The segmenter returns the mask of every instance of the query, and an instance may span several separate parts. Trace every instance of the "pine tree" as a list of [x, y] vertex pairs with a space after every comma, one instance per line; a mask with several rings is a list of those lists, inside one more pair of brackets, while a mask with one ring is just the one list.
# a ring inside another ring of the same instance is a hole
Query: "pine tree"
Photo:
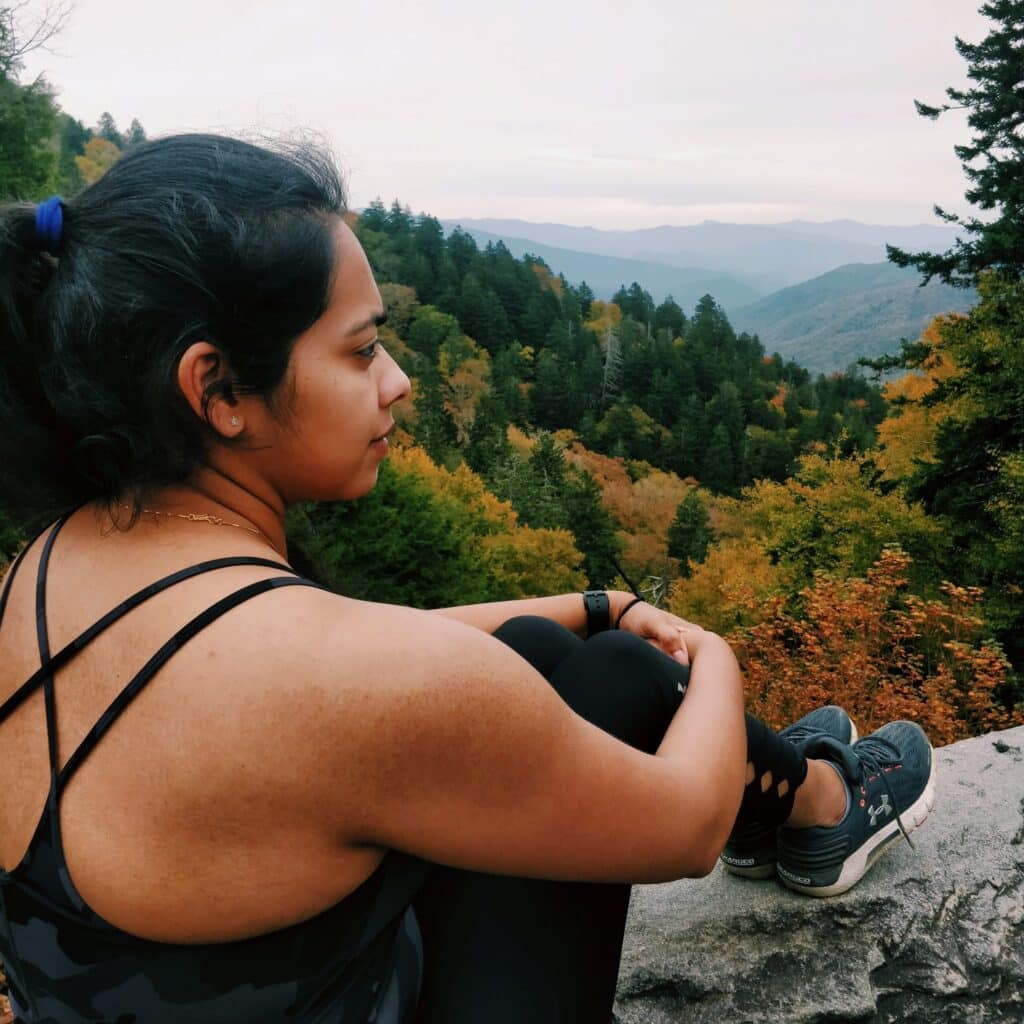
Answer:
[[708, 512], [696, 489], [691, 489], [678, 507], [673, 521], [668, 530], [668, 555], [680, 560], [680, 576], [687, 577], [691, 574], [690, 560], [696, 563], [702, 562], [706, 557], [709, 545], [713, 542], [714, 536], [709, 524]]
[[616, 533], [617, 524], [602, 502], [601, 490], [591, 475], [582, 470], [574, 479], [567, 480], [564, 490], [563, 503], [566, 527], [573, 533], [578, 550], [584, 555], [583, 570], [591, 588], [605, 588], [611, 585], [618, 572], [613, 562], [621, 552], [621, 546]]
[[968, 89], [947, 88], [949, 103], [934, 107], [915, 100], [918, 114], [933, 120], [951, 109], [967, 109], [967, 121], [974, 134], [969, 144], [953, 147], [971, 184], [964, 197], [978, 209], [997, 213], [983, 220], [951, 214], [936, 205], [935, 212], [943, 220], [961, 226], [968, 235], [945, 253], [911, 253], [887, 245], [889, 259], [900, 266], [914, 266], [925, 275], [925, 284], [935, 275], [948, 284], [975, 287], [981, 273], [989, 268], [1012, 280], [1024, 278], [1024, 86], [1024, 0], [989, 0], [979, 10], [996, 24], [982, 42], [973, 45], [956, 36], [955, 48], [968, 64], [968, 76], [974, 84]]
[[147, 137], [144, 129], [138, 119], [133, 119], [131, 123], [125, 139], [126, 146], [132, 146], [140, 143], [146, 141]]
[[100, 116], [96, 130], [97, 135], [111, 143], [119, 149], [123, 151], [125, 147], [125, 141], [122, 133], [118, 130], [115, 119], [108, 111], [104, 111]]

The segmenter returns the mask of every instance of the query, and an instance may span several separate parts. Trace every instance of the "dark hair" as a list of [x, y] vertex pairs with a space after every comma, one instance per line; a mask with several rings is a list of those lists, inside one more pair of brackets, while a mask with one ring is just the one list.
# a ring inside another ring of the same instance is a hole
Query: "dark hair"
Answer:
[[21, 203], [0, 208], [0, 503], [19, 521], [35, 523], [77, 504], [129, 494], [135, 519], [147, 492], [188, 478], [203, 461], [214, 429], [194, 414], [176, 384], [180, 356], [193, 342], [205, 339], [223, 352], [234, 376], [205, 393], [203, 411], [217, 394], [230, 402], [239, 394], [259, 394], [276, 413], [288, 404], [280, 392], [295, 339], [322, 314], [327, 305], [334, 265], [332, 218], [346, 212], [344, 189], [330, 155], [308, 142], [266, 148], [223, 136], [195, 134], [169, 137], [131, 147], [102, 178], [65, 204], [61, 245], [57, 260], [37, 251], [33, 207]]

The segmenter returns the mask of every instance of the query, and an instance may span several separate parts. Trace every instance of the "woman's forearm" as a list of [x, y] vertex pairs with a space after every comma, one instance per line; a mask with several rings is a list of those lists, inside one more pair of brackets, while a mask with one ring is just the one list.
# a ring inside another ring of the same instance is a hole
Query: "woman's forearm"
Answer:
[[[573, 593], [554, 596], [495, 602], [435, 609], [432, 613], [455, 619], [491, 634], [508, 619], [523, 615], [534, 615], [543, 617], [559, 623], [578, 635], [584, 636], [586, 632], [586, 616], [581, 593]], [[626, 604], [633, 599], [633, 595], [623, 591], [607, 591], [610, 605], [610, 619], [613, 626]]]

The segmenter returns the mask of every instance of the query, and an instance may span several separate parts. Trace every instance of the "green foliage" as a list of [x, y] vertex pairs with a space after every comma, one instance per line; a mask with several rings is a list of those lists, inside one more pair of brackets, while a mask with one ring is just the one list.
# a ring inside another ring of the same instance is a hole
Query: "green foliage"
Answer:
[[945, 282], [961, 286], [976, 285], [982, 272], [990, 269], [1011, 280], [1024, 279], [1024, 138], [1020, 132], [1024, 119], [1024, 91], [1021, 87], [1024, 44], [1024, 2], [1020, 0], [988, 0], [979, 11], [995, 23], [984, 40], [974, 45], [956, 37], [956, 50], [966, 62], [970, 88], [945, 90], [951, 103], [937, 107], [916, 102], [918, 114], [933, 120], [950, 109], [967, 109], [967, 122], [973, 133], [970, 143], [953, 147], [971, 184], [964, 196], [981, 211], [994, 211], [994, 216], [962, 218], [935, 207], [936, 215], [963, 228], [966, 235], [944, 254], [912, 253], [888, 246], [889, 258], [900, 266], [914, 266], [924, 274], [926, 281], [937, 275]]
[[946, 572], [959, 583], [985, 588], [984, 608], [1016, 669], [1024, 666], [1024, 595], [1019, 523], [1024, 519], [1024, 503], [1021, 499], [1020, 468], [1024, 443], [1024, 284], [983, 276], [980, 285], [981, 303], [966, 317], [951, 319], [940, 326], [943, 353], [952, 360], [956, 370], [920, 400], [924, 405], [949, 411], [936, 428], [934, 462], [920, 465], [908, 482], [908, 492], [942, 523], [952, 543]]
[[424, 608], [483, 601], [493, 598], [487, 567], [471, 553], [466, 542], [470, 531], [456, 503], [442, 501], [430, 485], [412, 474], [398, 472], [385, 461], [375, 489], [359, 501], [339, 503], [314, 503], [289, 509], [288, 529], [315, 563], [332, 589], [352, 598]]
[[73, 196], [85, 185], [74, 157], [84, 155], [86, 145], [94, 134], [79, 121], [65, 114], [60, 115], [61, 125], [59, 136], [60, 143], [57, 172], [57, 192], [67, 198]]
[[761, 481], [743, 493], [742, 501], [729, 506], [735, 518], [728, 532], [762, 546], [772, 563], [782, 568], [790, 594], [810, 585], [818, 571], [841, 577], [863, 577], [887, 545], [899, 545], [914, 559], [912, 585], [915, 593], [930, 594], [940, 582], [949, 549], [949, 539], [942, 525], [897, 492], [883, 493], [874, 486], [874, 467], [869, 457], [862, 454], [851, 457], [808, 455], [800, 459], [794, 476], [784, 483]]
[[687, 578], [691, 572], [690, 562], [699, 563], [704, 561], [710, 544], [714, 541], [714, 531], [710, 528], [708, 510], [696, 490], [692, 488], [679, 505], [674, 519], [668, 530], [668, 555], [680, 560], [680, 575]]
[[114, 118], [108, 111], [104, 111], [100, 116], [97, 124], [96, 133], [99, 137], [108, 141], [122, 151], [125, 149], [126, 145], [125, 139], [122, 133], [118, 129]]
[[49, 141], [57, 129], [57, 110], [52, 90], [43, 78], [23, 87], [11, 78], [0, 76], [0, 201], [42, 199], [54, 184], [57, 156]]
[[[375, 200], [361, 215], [355, 227], [383, 289], [405, 288], [406, 299], [395, 325], [408, 346], [435, 364], [447, 339], [466, 335], [490, 354], [489, 396], [503, 408], [506, 421], [528, 430], [574, 430], [595, 450], [692, 476], [716, 493], [734, 494], [757, 478], [784, 479], [798, 453], [816, 442], [848, 451], [870, 448], [886, 409], [878, 388], [858, 376], [840, 374], [816, 380], [794, 363], [767, 357], [757, 337], [735, 333], [721, 307], [706, 294], [689, 319], [671, 298], [657, 306], [638, 282], [620, 289], [615, 298], [622, 306], [597, 302], [585, 284], [575, 289], [534, 256], [516, 260], [501, 242], [479, 249], [471, 236], [457, 229], [445, 239], [436, 219]], [[441, 381], [421, 380], [417, 404], [422, 416], [414, 434], [445, 466], [467, 457], [473, 466], [485, 472], [485, 448], [503, 463], [508, 456], [493, 423], [498, 409], [491, 407], [475, 431], [462, 408], [453, 425], [445, 422], [445, 376], [453, 371], [438, 364]], [[768, 403], [783, 390], [785, 402], [778, 410]]]
[[23, 528], [10, 519], [8, 514], [0, 509], [0, 572], [2, 572], [5, 565], [12, 560], [28, 538]]
[[435, 465], [420, 449], [397, 449], [383, 466], [377, 487], [368, 496], [352, 503], [313, 503], [289, 509], [288, 532], [304, 571], [345, 596], [426, 608], [569, 591], [580, 588], [585, 581], [578, 569], [580, 555], [567, 531], [552, 529], [535, 529], [518, 524], [514, 510], [486, 491], [480, 478], [462, 465], [452, 473]]
[[576, 547], [583, 556], [583, 572], [591, 587], [609, 586], [617, 574], [613, 561], [622, 551], [616, 532], [617, 524], [602, 502], [600, 488], [590, 475], [567, 465], [561, 448], [549, 433], [541, 431], [527, 461], [512, 452], [492, 467], [486, 478], [494, 493], [511, 503], [522, 521], [531, 527], [566, 530], [573, 536]]

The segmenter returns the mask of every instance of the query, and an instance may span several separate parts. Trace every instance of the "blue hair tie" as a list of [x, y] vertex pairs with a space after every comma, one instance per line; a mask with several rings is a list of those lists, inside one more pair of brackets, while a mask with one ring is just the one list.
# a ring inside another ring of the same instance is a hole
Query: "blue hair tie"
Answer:
[[60, 196], [55, 195], [36, 206], [35, 217], [36, 242], [39, 249], [55, 256], [59, 253], [61, 243], [63, 226], [63, 217], [62, 200]]

